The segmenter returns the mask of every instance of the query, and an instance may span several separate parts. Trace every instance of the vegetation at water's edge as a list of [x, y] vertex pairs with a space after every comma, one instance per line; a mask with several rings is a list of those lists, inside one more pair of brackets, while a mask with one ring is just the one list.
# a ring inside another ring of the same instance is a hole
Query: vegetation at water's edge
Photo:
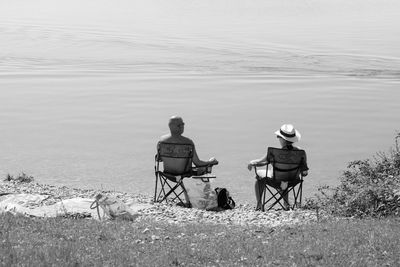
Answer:
[[16, 176], [14, 176], [10, 174], [8, 174], [4, 180], [6, 182], [11, 182], [11, 181], [19, 183], [29, 183], [34, 181], [34, 177], [26, 174], [23, 171], [22, 173]]
[[1, 230], [0, 235], [0, 266], [7, 266], [139, 266], [352, 266], [398, 266], [400, 262], [400, 224], [398, 218], [384, 219], [377, 219], [325, 221], [317, 223], [270, 228], [255, 226], [241, 226], [217, 224], [173, 224], [161, 221], [140, 221], [135, 223], [118, 220], [103, 222], [93, 220], [66, 218], [49, 218], [43, 219], [1, 214], [0, 219]]
[[399, 148], [400, 132], [395, 136], [395, 146], [391, 149], [389, 153], [379, 153], [372, 159], [354, 161], [349, 163], [340, 180], [339, 186], [333, 188], [325, 186], [319, 188], [319, 194], [316, 195], [316, 199], [306, 201], [306, 207], [312, 207], [322, 209], [338, 216], [352, 216], [363, 217], [370, 216], [374, 217], [391, 216], [400, 216], [400, 146]]

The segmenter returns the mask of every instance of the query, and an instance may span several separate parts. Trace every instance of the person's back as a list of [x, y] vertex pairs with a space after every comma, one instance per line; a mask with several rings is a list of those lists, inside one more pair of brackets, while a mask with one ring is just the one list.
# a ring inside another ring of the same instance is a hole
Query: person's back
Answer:
[[191, 172], [193, 152], [194, 148], [192, 144], [188, 144], [172, 143], [167, 140], [165, 141], [160, 141], [157, 147], [158, 155], [163, 163], [163, 172], [174, 175], [183, 175], [188, 174]]
[[[280, 148], [268, 148], [267, 162], [272, 163], [271, 170], [266, 177], [273, 177], [274, 180], [278, 182], [285, 181], [290, 181], [298, 179], [300, 177], [300, 173], [306, 168], [306, 156], [305, 151], [299, 148], [291, 145]], [[270, 173], [274, 170], [274, 174]]]
[[[207, 161], [200, 160], [197, 154], [194, 143], [191, 139], [186, 137], [182, 135], [184, 131], [184, 123], [181, 117], [172, 116], [169, 121], [170, 134], [165, 135], [160, 138], [160, 143], [164, 143], [182, 145], [189, 145], [193, 146], [193, 153], [192, 162], [196, 166], [207, 166], [216, 164], [219, 162], [215, 158], [211, 158]], [[164, 164], [164, 170], [173, 173], [180, 173], [188, 171], [187, 166], [186, 168], [183, 159], [175, 159], [173, 160], [167, 160]]]
[[[181, 117], [174, 116], [170, 118], [169, 123], [170, 134], [165, 135], [161, 137], [157, 145], [158, 156], [162, 157], [157, 159], [163, 162], [164, 173], [171, 174], [176, 177], [166, 177], [171, 180], [177, 182], [184, 177], [189, 177], [193, 175], [203, 175], [211, 169], [207, 168], [219, 162], [214, 157], [207, 161], [200, 160], [196, 152], [194, 142], [190, 139], [182, 135], [184, 131], [184, 123]], [[186, 201], [186, 205], [190, 206], [190, 202], [186, 190], [183, 190]], [[192, 167], [192, 163], [199, 168], [193, 169]], [[161, 156], [164, 152], [166, 156]]]
[[[265, 175], [259, 176], [257, 174], [257, 179], [255, 185], [255, 192], [257, 203], [256, 210], [261, 209], [261, 194], [265, 191], [265, 187], [268, 182], [275, 185], [276, 187], [280, 187], [282, 182], [287, 184], [286, 181], [291, 179], [293, 173], [288, 172], [287, 174], [281, 173], [272, 180], [273, 174], [273, 169], [269, 168], [268, 170], [265, 170]], [[279, 141], [281, 146], [281, 150], [300, 150], [292, 144], [299, 141], [301, 137], [300, 133], [290, 124], [285, 124], [281, 126], [280, 130], [276, 131], [275, 133]], [[265, 165], [271, 162], [271, 159], [268, 150], [265, 155], [259, 159], [251, 160], [248, 165], [248, 169], [251, 170], [255, 166], [260, 165]], [[304, 159], [300, 167], [300, 172], [302, 176], [307, 176], [308, 172], [307, 159], [304, 151]], [[283, 165], [278, 164], [274, 166], [277, 167], [288, 168]], [[286, 194], [284, 197], [286, 201], [285, 203], [288, 203], [288, 197]]]

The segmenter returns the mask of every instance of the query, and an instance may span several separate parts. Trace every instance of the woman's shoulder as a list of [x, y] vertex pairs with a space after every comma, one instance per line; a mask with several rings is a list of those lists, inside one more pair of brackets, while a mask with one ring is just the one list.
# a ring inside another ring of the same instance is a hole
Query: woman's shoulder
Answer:
[[303, 147], [297, 146], [293, 146], [293, 149], [298, 150], [306, 150], [302, 148]]
[[294, 150], [301, 150], [306, 151], [304, 149], [298, 146], [292, 146], [293, 147], [290, 149]]

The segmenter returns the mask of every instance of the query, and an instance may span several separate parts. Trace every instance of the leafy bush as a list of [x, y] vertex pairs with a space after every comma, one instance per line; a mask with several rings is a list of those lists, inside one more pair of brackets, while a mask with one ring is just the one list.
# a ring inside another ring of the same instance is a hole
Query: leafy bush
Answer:
[[326, 210], [336, 215], [361, 217], [370, 216], [377, 217], [393, 215], [400, 215], [400, 152], [398, 140], [400, 139], [400, 132], [395, 136], [395, 147], [390, 150], [389, 154], [383, 153], [379, 153], [372, 159], [352, 161], [348, 164], [347, 168], [342, 175], [339, 186], [334, 188], [326, 186], [319, 187], [319, 193], [316, 200], [310, 200], [306, 201], [306, 206]]
[[29, 183], [34, 181], [34, 177], [32, 176], [27, 175], [24, 173], [22, 173], [15, 177], [9, 174], [7, 176], [4, 180], [4, 181], [11, 182], [11, 181], [19, 183]]

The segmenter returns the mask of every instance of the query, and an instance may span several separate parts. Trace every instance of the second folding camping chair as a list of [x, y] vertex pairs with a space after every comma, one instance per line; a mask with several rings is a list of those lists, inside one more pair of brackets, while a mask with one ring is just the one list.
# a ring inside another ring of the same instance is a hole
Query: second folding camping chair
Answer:
[[[193, 167], [193, 162], [194, 146], [191, 144], [182, 144], [159, 142], [157, 146], [157, 153], [155, 157], [155, 172], [156, 180], [154, 198], [154, 202], [161, 202], [170, 200], [179, 203], [185, 207], [187, 204], [187, 193], [183, 183], [183, 178], [193, 177], [197, 176], [199, 169]], [[211, 172], [211, 166], [199, 167], [203, 169], [201, 174]], [[208, 176], [208, 178], [216, 178], [213, 176]], [[161, 171], [160, 165], [164, 165]]]
[[[304, 150], [291, 150], [269, 147], [267, 154], [267, 165], [264, 164], [265, 168], [260, 168], [260, 166], [256, 166], [255, 170], [257, 179], [266, 179], [266, 188], [260, 188], [259, 192], [263, 195], [259, 196], [262, 201], [261, 210], [265, 211], [266, 205], [268, 210], [272, 209], [274, 206], [279, 204], [282, 209], [293, 209], [301, 206], [303, 177], [302, 176], [302, 168], [306, 161], [306, 154]], [[291, 192], [293, 196], [293, 203], [291, 206], [288, 200]]]

